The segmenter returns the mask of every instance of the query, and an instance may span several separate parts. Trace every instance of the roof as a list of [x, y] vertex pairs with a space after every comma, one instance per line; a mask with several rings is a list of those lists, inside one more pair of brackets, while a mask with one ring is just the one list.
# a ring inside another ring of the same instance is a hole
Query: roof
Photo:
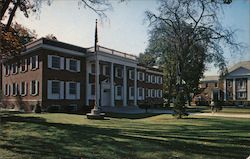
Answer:
[[219, 80], [219, 76], [206, 76], [199, 81], [203, 82], [207, 82], [218, 81]]
[[26, 45], [26, 50], [27, 50], [31, 48], [40, 44], [46, 44], [52, 46], [58, 47], [61, 48], [75, 51], [79, 52], [86, 53], [87, 49], [85, 48], [70, 44], [58, 41], [45, 38], [42, 38], [38, 39], [29, 43], [26, 44], [25, 47]]
[[229, 69], [228, 71], [229, 73], [241, 67], [244, 68], [248, 69], [249, 71], [250, 69], [250, 61], [242, 61], [234, 65], [230, 68]]

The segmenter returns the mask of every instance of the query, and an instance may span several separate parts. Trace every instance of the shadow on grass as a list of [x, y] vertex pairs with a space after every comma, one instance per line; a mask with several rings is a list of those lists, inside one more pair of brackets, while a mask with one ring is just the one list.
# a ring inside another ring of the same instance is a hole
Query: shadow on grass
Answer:
[[146, 113], [134, 114], [118, 113], [113, 113], [107, 112], [106, 114], [105, 112], [105, 117], [109, 117], [113, 118], [124, 119], [122, 118], [127, 119], [141, 119], [151, 117], [160, 115], [161, 114], [151, 113]]
[[[105, 159], [128, 158], [177, 158], [172, 152], [179, 152], [186, 155], [178, 158], [192, 158], [194, 154], [204, 156], [204, 158], [243, 158], [247, 155], [250, 146], [247, 142], [249, 143], [249, 139], [243, 137], [232, 141], [224, 137], [227, 133], [222, 134], [218, 133], [215, 139], [211, 139], [211, 134], [210, 130], [224, 129], [223, 131], [233, 132], [237, 130], [231, 130], [230, 125], [226, 126], [223, 124], [229, 124], [230, 120], [223, 123], [213, 119], [210, 120], [211, 125], [207, 126], [176, 125], [175, 129], [170, 130], [162, 128], [157, 130], [155, 126], [147, 129], [151, 131], [146, 131], [127, 126], [128, 127], [111, 128], [113, 127], [106, 128], [102, 123], [97, 126], [54, 123], [47, 122], [46, 119], [38, 117], [27, 117], [17, 116], [13, 114], [5, 114], [1, 116], [3, 127], [9, 131], [13, 131], [13, 135], [8, 134], [4, 134], [0, 138], [0, 149], [5, 149], [21, 156], [20, 158], [44, 158], [48, 157], [53, 158], [101, 158]], [[237, 129], [241, 129], [244, 124], [240, 125], [231, 123], [231, 125]], [[225, 143], [224, 142], [233, 144], [235, 145], [226, 144], [222, 148], [220, 144]], [[217, 144], [205, 144], [202, 142], [213, 142]], [[247, 139], [246, 143], [241, 143], [243, 139]], [[242, 144], [247, 144], [245, 147], [241, 147]], [[21, 133], [18, 136], [15, 132]], [[216, 135], [212, 131], [212, 135]]]

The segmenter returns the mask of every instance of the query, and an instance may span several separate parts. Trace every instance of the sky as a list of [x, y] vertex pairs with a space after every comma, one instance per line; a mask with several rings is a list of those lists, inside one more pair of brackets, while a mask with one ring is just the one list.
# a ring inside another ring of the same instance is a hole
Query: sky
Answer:
[[[113, 8], [112, 10], [106, 12], [108, 18], [102, 21], [92, 10], [79, 6], [77, 0], [54, 0], [50, 6], [46, 5], [42, 6], [40, 15], [32, 14], [29, 18], [25, 18], [23, 14], [19, 11], [16, 14], [14, 21], [19, 23], [30, 29], [35, 30], [38, 35], [38, 38], [51, 34], [55, 35], [59, 41], [61, 41], [83, 47], [90, 47], [94, 45], [95, 19], [98, 19], [98, 44], [102, 46], [128, 53], [136, 55], [143, 53], [147, 46], [148, 42], [148, 35], [149, 27], [145, 20], [145, 11], [149, 10], [156, 13], [159, 3], [155, 0], [129, 0], [120, 4], [116, 0], [111, 0]], [[229, 65], [230, 66], [242, 60], [250, 60], [250, 0], [233, 0], [233, 3], [224, 6], [224, 14], [220, 15], [223, 26], [229, 27], [234, 30], [238, 30], [236, 34], [238, 42], [244, 43], [245, 49], [240, 53], [232, 53], [227, 49], [224, 50], [226, 59]], [[218, 70], [210, 64], [207, 71], [206, 70], [205, 75], [216, 75]]]

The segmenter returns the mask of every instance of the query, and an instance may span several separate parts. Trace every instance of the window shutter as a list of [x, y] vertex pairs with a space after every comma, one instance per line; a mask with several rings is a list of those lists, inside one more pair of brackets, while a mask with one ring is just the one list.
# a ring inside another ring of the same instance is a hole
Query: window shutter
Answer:
[[64, 57], [60, 57], [60, 69], [64, 70]]
[[36, 84], [35, 87], [35, 95], [38, 95], [39, 91], [39, 81], [37, 79], [35, 83]]
[[10, 93], [10, 88], [11, 90], [10, 85], [9, 83], [7, 86], [7, 94], [9, 97]]
[[60, 81], [60, 99], [64, 99], [64, 81]]
[[66, 59], [66, 70], [70, 70], [69, 63], [70, 65], [70, 59]]
[[36, 57], [36, 67], [34, 68], [39, 68], [39, 63], [38, 54]]
[[52, 82], [53, 81], [49, 80], [47, 82], [47, 98], [50, 99], [51, 99], [52, 93]]
[[144, 100], [144, 88], [142, 88], [142, 100]]
[[80, 99], [80, 91], [81, 87], [80, 86], [80, 81], [79, 83], [78, 81], [76, 86], [77, 86], [76, 90], [77, 88], [76, 92], [77, 92], [76, 96], [78, 96], [75, 98]]
[[28, 59], [26, 59], [24, 60], [25, 70], [23, 71], [27, 71], [28, 65], [27, 61], [28, 63]]
[[51, 55], [48, 55], [48, 68], [52, 68], [52, 59]]
[[4, 84], [4, 95], [6, 96], [7, 95], [7, 91], [6, 84]]
[[77, 72], [80, 72], [80, 60], [77, 60]]
[[25, 94], [23, 95], [27, 95], [27, 92], [28, 84], [29, 83], [25, 82], [25, 88], [24, 92]]

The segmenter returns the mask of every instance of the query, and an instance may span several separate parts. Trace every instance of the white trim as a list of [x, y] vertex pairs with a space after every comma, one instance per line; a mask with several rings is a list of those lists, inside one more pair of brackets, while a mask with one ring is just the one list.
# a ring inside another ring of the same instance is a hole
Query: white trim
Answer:
[[134, 80], [134, 70], [129, 70], [129, 79]]
[[[22, 59], [20, 63], [20, 68], [19, 69], [21, 73], [23, 73], [27, 71], [28, 69], [28, 59]], [[22, 70], [22, 65], [26, 66], [24, 68], [24, 70]], [[24, 63], [23, 64], [23, 62], [24, 62]]]
[[[39, 81], [37, 80], [34, 80], [30, 81], [30, 94], [31, 96], [35, 96], [39, 94]], [[32, 82], [35, 81], [35, 91], [33, 94], [32, 89], [33, 86]]]

